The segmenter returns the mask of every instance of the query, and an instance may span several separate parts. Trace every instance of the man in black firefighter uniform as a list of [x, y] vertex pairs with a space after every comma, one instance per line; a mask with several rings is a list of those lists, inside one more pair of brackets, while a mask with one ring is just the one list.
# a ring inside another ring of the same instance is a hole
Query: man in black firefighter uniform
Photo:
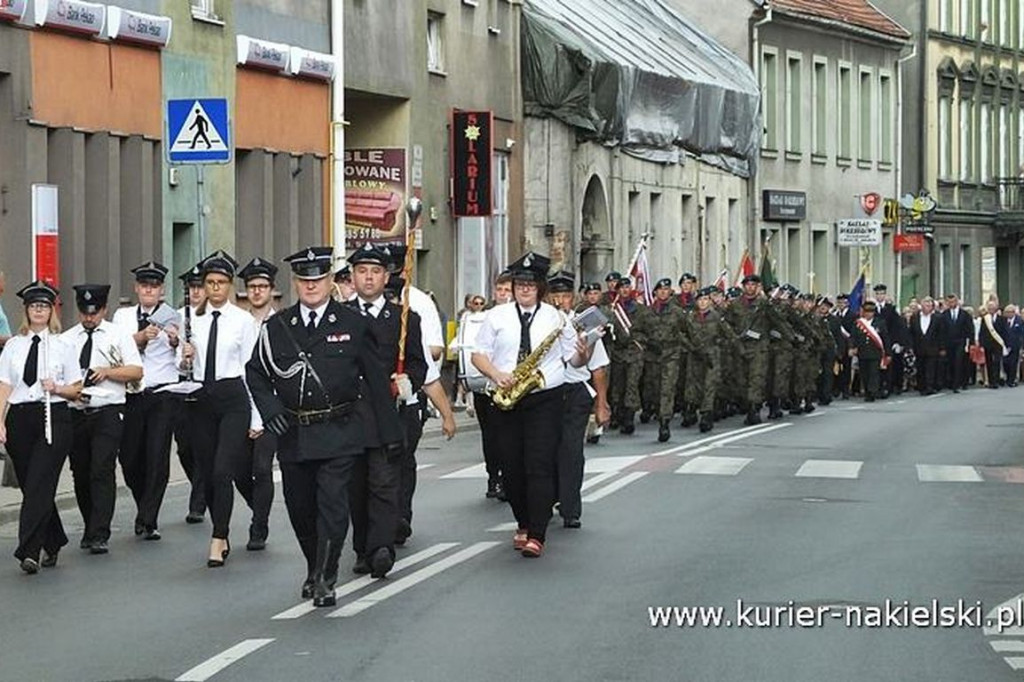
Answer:
[[386, 455], [401, 452], [401, 429], [390, 387], [389, 375], [367, 318], [332, 299], [331, 247], [311, 247], [284, 259], [291, 264], [298, 303], [274, 316], [263, 326], [245, 376], [267, 430], [278, 436], [278, 453], [286, 505], [294, 532], [307, 561], [307, 575], [302, 587], [302, 598], [312, 598], [315, 606], [334, 606], [339, 557], [348, 527], [348, 488], [353, 466], [371, 448], [380, 444]]

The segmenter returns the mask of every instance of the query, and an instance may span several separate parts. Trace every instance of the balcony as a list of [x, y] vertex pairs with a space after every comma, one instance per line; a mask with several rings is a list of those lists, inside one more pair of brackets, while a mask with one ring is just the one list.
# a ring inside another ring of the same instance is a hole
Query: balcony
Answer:
[[1000, 237], [1020, 239], [1024, 236], [1024, 177], [996, 178], [996, 185], [998, 197], [998, 210], [995, 223], [997, 233]]

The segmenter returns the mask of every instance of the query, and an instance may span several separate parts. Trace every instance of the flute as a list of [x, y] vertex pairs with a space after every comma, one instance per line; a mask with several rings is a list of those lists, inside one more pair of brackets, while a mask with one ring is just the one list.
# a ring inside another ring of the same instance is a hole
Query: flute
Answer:
[[[190, 285], [187, 277], [184, 286], [184, 340], [186, 344], [191, 344], [191, 312], [192, 310], [190, 296]], [[193, 370], [193, 364], [191, 360], [185, 360], [182, 365], [185, 370], [185, 380], [190, 382], [194, 381]]]
[[[44, 433], [46, 442], [48, 446], [53, 444], [52, 425], [52, 416], [51, 395], [50, 391], [44, 388], [45, 403], [44, 404]], [[51, 372], [49, 361], [49, 334], [46, 334], [43, 341], [43, 364], [45, 368], [44, 375], [49, 380]]]

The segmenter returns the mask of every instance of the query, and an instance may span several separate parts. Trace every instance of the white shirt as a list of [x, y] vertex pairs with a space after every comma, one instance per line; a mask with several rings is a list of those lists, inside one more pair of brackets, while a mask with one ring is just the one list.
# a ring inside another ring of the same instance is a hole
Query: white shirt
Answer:
[[323, 319], [330, 299], [326, 301], [318, 307], [314, 309], [309, 308], [303, 304], [300, 303], [299, 307], [301, 318], [300, 323], [304, 328], [309, 322], [311, 312], [315, 312], [314, 325], [315, 328], [319, 326]]
[[[0, 355], [0, 381], [12, 387], [12, 392], [8, 400], [9, 404], [18, 404], [34, 402], [43, 402], [45, 397], [42, 385], [42, 379], [51, 378], [59, 385], [64, 386], [78, 382], [82, 377], [77, 356], [69, 345], [58, 336], [51, 335], [45, 330], [38, 334], [41, 339], [38, 351], [37, 381], [31, 386], [27, 386], [23, 380], [24, 366], [32, 343], [33, 333], [13, 336], [6, 342]], [[52, 393], [50, 400], [54, 403], [67, 401]]]
[[[195, 353], [193, 361], [193, 375], [197, 381], [204, 381], [206, 355], [214, 312], [219, 312], [215, 362], [215, 381], [238, 378], [245, 379], [245, 365], [252, 356], [258, 337], [258, 329], [253, 323], [253, 318], [250, 313], [227, 301], [222, 307], [217, 308], [207, 303], [205, 315], [196, 315], [192, 321], [192, 343]], [[262, 421], [259, 411], [254, 405], [250, 393], [251, 413], [251, 430], [262, 430]]]
[[922, 334], [926, 334], [930, 326], [931, 318], [931, 314], [924, 314], [923, 311], [920, 315], [920, 322], [921, 330]]
[[[409, 308], [419, 315], [421, 324], [421, 333], [424, 343], [428, 365], [436, 365], [428, 348], [433, 347], [445, 348], [446, 344], [439, 313], [432, 299], [424, 292], [414, 286], [409, 285]], [[437, 377], [440, 377], [439, 368], [435, 366]], [[430, 383], [429, 377], [427, 383]]]
[[[565, 317], [551, 305], [542, 302], [537, 308], [531, 319], [530, 330], [531, 349], [536, 349], [551, 332], [560, 327], [562, 331], [560, 337], [551, 347], [541, 360], [539, 368], [544, 378], [544, 390], [561, 386], [565, 381], [565, 368], [568, 361], [575, 355], [576, 333], [574, 327], [566, 321]], [[521, 323], [515, 303], [505, 303], [489, 310], [477, 335], [474, 352], [487, 356], [498, 371], [509, 373], [517, 366], [521, 333]]]
[[[178, 382], [179, 374], [176, 361], [176, 350], [170, 346], [169, 339], [165, 331], [161, 330], [155, 338], [147, 343], [144, 349], [139, 350], [143, 369], [143, 379], [140, 383], [141, 388], [153, 387]], [[113, 324], [117, 325], [132, 335], [138, 333], [138, 321], [140, 313], [144, 311], [139, 305], [128, 307], [120, 308], [113, 313]], [[144, 312], [154, 313], [156, 309]]]
[[[590, 358], [585, 366], [575, 367], [568, 363], [565, 370], [565, 383], [570, 384], [589, 382], [593, 371], [610, 365], [610, 360], [604, 347], [602, 339], [598, 338], [595, 342]], [[592, 387], [587, 383], [587, 388], [593, 398], [596, 394]], [[575, 311], [570, 311], [567, 315], [570, 321], [576, 316]]]
[[[111, 361], [118, 356], [122, 361], [124, 366], [142, 367], [142, 361], [137, 347], [131, 334], [123, 327], [103, 320], [93, 333], [92, 353], [89, 362], [89, 368], [102, 368], [111, 367]], [[80, 409], [101, 407], [109, 405], [122, 404], [126, 403], [126, 384], [108, 379], [95, 386], [104, 393], [91, 398], [88, 402], [72, 403], [72, 407]], [[75, 358], [80, 358], [81, 352], [89, 337], [83, 326], [79, 323], [60, 336], [71, 349]]]

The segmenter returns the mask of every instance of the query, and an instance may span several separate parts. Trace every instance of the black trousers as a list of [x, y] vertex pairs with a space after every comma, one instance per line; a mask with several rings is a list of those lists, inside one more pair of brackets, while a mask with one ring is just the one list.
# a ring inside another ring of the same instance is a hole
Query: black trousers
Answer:
[[852, 360], [847, 353], [840, 360], [840, 372], [835, 378], [835, 382], [833, 390], [833, 395], [839, 395], [845, 397], [849, 397], [851, 390], [852, 368]]
[[110, 527], [116, 500], [116, 482], [115, 473], [117, 453], [122, 437], [124, 413], [124, 405], [111, 405], [88, 411], [72, 410], [73, 441], [70, 453], [70, 463], [73, 476], [76, 499], [84, 524], [83, 539], [87, 541], [107, 541], [111, 533]]
[[70, 411], [65, 403], [54, 403], [51, 407], [52, 446], [46, 444], [44, 424], [44, 405], [40, 403], [10, 404], [5, 422], [8, 437], [7, 451], [16, 473], [23, 498], [19, 516], [18, 545], [13, 555], [20, 560], [27, 558], [38, 560], [42, 549], [54, 556], [68, 541], [55, 502], [60, 473], [71, 448], [73, 430]]
[[212, 538], [228, 539], [233, 503], [233, 483], [251, 476], [251, 463], [249, 459], [248, 436], [251, 414], [249, 398], [243, 381], [239, 378], [221, 380], [205, 386], [198, 392], [197, 401], [193, 404], [192, 419], [196, 460], [205, 484], [205, 496], [213, 525]]
[[353, 531], [352, 542], [355, 553], [361, 557], [370, 555], [381, 547], [386, 547], [394, 556], [394, 542], [399, 514], [400, 464], [398, 460], [388, 460], [381, 448], [372, 448], [362, 457], [356, 458], [352, 467], [348, 489], [349, 501], [349, 511]]
[[968, 368], [969, 366], [972, 370], [974, 366], [970, 361], [968, 354], [964, 349], [964, 342], [947, 345], [947, 384], [949, 388], [959, 390], [967, 387], [969, 375]]
[[515, 518], [520, 528], [526, 529], [530, 538], [544, 541], [556, 494], [555, 471], [562, 430], [564, 403], [564, 389], [560, 386], [525, 396], [514, 409], [507, 411], [495, 409], [490, 424], [500, 449], [505, 490]]
[[191, 487], [188, 509], [190, 513], [204, 514], [206, 509], [205, 494], [205, 484], [201, 477], [199, 468], [196, 464], [193, 444], [191, 417], [191, 405], [196, 399], [191, 397], [174, 396], [173, 435], [180, 464], [186, 475]]
[[998, 387], [1000, 383], [1002, 364], [1003, 358], [1002, 349], [999, 345], [993, 348], [985, 347], [986, 365], [986, 382], [988, 387]]
[[398, 497], [398, 508], [400, 518], [411, 524], [413, 514], [412, 507], [412, 502], [416, 487], [417, 477], [417, 463], [415, 454], [422, 436], [423, 428], [423, 410], [425, 397], [421, 395], [419, 404], [409, 405], [403, 405], [400, 410], [400, 418], [403, 429], [404, 449], [398, 461], [399, 482]]
[[274, 497], [273, 461], [277, 448], [277, 437], [273, 434], [265, 431], [261, 436], [254, 440], [250, 439], [247, 442], [251, 459], [251, 473], [235, 481], [237, 489], [252, 511], [252, 525], [267, 530], [270, 513]]
[[594, 407], [594, 402], [584, 382], [565, 385], [565, 402], [562, 419], [562, 430], [557, 459], [557, 493], [560, 517], [567, 519], [579, 519], [582, 513], [581, 488], [583, 481], [585, 461], [584, 454], [584, 446], [587, 424]]
[[881, 389], [881, 377], [882, 371], [880, 367], [880, 358], [861, 358], [858, 364], [859, 374], [865, 397], [874, 399], [878, 397]]
[[917, 367], [917, 380], [918, 388], [921, 393], [931, 393], [939, 389], [938, 380], [938, 369], [940, 361], [940, 356], [930, 355], [916, 355]]
[[148, 391], [128, 395], [125, 408], [124, 426], [121, 441], [119, 458], [126, 483], [132, 493], [137, 506], [136, 523], [148, 529], [156, 529], [158, 525], [158, 516], [169, 478], [169, 463], [173, 416], [176, 403], [172, 395]]
[[349, 503], [348, 494], [353, 468], [363, 456], [347, 456], [336, 458], [298, 462], [279, 462], [282, 475], [283, 491], [291, 525], [305, 553], [310, 546], [315, 549], [317, 541], [328, 540], [343, 542], [347, 533], [349, 517]]
[[1019, 382], [1020, 368], [1020, 362], [1021, 348], [1011, 349], [1010, 354], [1003, 358], [1003, 369], [1006, 376], [1006, 382], [1010, 385], [1015, 385]]
[[494, 482], [501, 482], [501, 453], [496, 443], [501, 437], [491, 425], [492, 416], [496, 409], [490, 396], [481, 392], [473, 392], [473, 403], [477, 421], [480, 427], [482, 447], [485, 465], [489, 481]]

